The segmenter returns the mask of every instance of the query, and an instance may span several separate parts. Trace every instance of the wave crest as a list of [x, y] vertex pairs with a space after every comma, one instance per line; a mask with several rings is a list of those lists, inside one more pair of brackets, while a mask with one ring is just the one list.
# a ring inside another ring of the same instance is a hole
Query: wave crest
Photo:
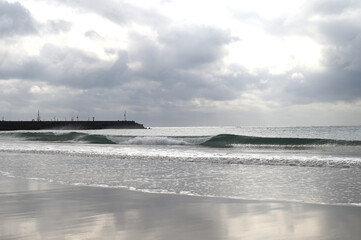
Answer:
[[216, 136], [215, 136], [204, 142], [201, 145], [209, 147], [218, 147], [220, 148], [231, 147], [234, 145], [269, 145], [292, 146], [318, 145], [336, 145], [357, 146], [361, 146], [361, 141], [354, 141], [340, 140], [328, 139], [306, 138], [289, 138], [267, 137], [259, 137], [238, 135], [226, 134], [221, 134]]
[[227, 134], [222, 134], [211, 137], [211, 136], [174, 137], [160, 136], [121, 136], [90, 134], [79, 132], [68, 132], [64, 133], [54, 132], [20, 132], [16, 133], [10, 133], [10, 135], [27, 140], [32, 141], [57, 142], [83, 142], [91, 144], [116, 144], [139, 145], [196, 145], [215, 148], [224, 148], [251, 145], [257, 147], [267, 146], [272, 147], [287, 147], [299, 149], [300, 148], [310, 146], [332, 145], [343, 146], [361, 146], [361, 141], [338, 140], [334, 139], [302, 138], [291, 138], [269, 137], [260, 137], [239, 135]]
[[126, 144], [137, 145], [185, 145], [190, 144], [183, 140], [174, 139], [166, 137], [136, 137], [134, 138], [129, 140], [125, 142]]
[[83, 142], [93, 144], [114, 144], [116, 143], [107, 138], [107, 136], [103, 135], [95, 135], [83, 133], [75, 132], [64, 133], [42, 132], [26, 132], [24, 133], [16, 133], [15, 135], [18, 137], [23, 138], [30, 141], [34, 141], [55, 142]]

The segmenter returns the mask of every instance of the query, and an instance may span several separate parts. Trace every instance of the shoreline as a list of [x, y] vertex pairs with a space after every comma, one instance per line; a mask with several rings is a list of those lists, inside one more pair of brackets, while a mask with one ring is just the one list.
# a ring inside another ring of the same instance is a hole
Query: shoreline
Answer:
[[147, 193], [118, 188], [104, 188], [93, 186], [72, 186], [27, 179], [0, 176], [0, 239], [7, 239], [146, 239], [299, 239], [358, 239], [361, 234], [361, 208], [357, 206], [310, 204], [311, 203], [246, 200], [167, 194]]
[[169, 192], [164, 191], [162, 192], [153, 191], [141, 189], [137, 189], [132, 187], [129, 188], [120, 186], [112, 186], [99, 184], [89, 185], [78, 183], [80, 184], [66, 184], [50, 181], [43, 179], [29, 178], [24, 178], [20, 177], [10, 176], [10, 178], [19, 178], [31, 181], [42, 181], [46, 183], [58, 185], [68, 187], [76, 187], [93, 188], [119, 189], [117, 190], [144, 194], [167, 195], [174, 196], [196, 198], [203, 198], [208, 199], [206, 198], [222, 201], [233, 201], [247, 203], [257, 203], [261, 202], [266, 203], [292, 204], [305, 204], [318, 206], [330, 206], [330, 207], [334, 206], [357, 207], [361, 207], [361, 203], [338, 203], [316, 202], [310, 202], [299, 200], [293, 200], [271, 199], [248, 199], [239, 197], [225, 196], [200, 195], [183, 193]]
[[[14, 176], [5, 172], [0, 171], [0, 183], [2, 182], [1, 178], [5, 178], [16, 179], [26, 181], [33, 181], [43, 183], [42, 185], [49, 185], [56, 186], [56, 188], [68, 188], [75, 187], [84, 188], [107, 189], [112, 189], [116, 190], [129, 192], [134, 193], [146, 194], [163, 195], [176, 196], [183, 197], [211, 199], [221, 201], [232, 201], [248, 203], [257, 203], [261, 202], [266, 203], [292, 204], [303, 204], [319, 206], [329, 206], [360, 207], [361, 209], [361, 203], [338, 203], [316, 202], [310, 202], [299, 200], [293, 200], [271, 199], [256, 199], [227, 196], [200, 195], [194, 194], [181, 193], [162, 191], [153, 191], [145, 189], [138, 189], [131, 187], [130, 188], [121, 186], [111, 186], [104, 184], [98, 184], [88, 185], [81, 183], [74, 183], [76, 184], [58, 182], [51, 180], [44, 179], [40, 178], [29, 178], [17, 176]], [[1, 190], [1, 184], [0, 185]], [[0, 195], [1, 191], [0, 189]]]

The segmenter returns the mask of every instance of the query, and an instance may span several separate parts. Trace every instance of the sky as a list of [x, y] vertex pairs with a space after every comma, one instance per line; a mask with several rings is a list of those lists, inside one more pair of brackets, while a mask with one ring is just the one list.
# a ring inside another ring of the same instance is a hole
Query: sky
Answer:
[[126, 110], [128, 120], [134, 120], [147, 126], [279, 126], [361, 125], [361, 0], [254, 0], [250, 1], [242, 0], [103, 0], [0, 0], [0, 117], [5, 120], [35, 120], [39, 109], [42, 120], [79, 118], [79, 120], [122, 120]]

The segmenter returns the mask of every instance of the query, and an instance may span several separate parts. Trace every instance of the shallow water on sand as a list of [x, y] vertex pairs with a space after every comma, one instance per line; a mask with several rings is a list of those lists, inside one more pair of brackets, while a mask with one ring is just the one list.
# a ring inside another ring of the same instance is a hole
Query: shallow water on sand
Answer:
[[156, 194], [148, 194], [118, 189], [58, 185], [45, 182], [15, 178], [8, 178], [0, 177], [0, 239], [113, 239], [156, 239], [161, 240], [176, 239], [208, 239], [212, 240], [227, 239], [339, 239], [355, 240], [360, 238], [361, 208], [349, 206], [334, 206], [293, 203], [250, 201]]

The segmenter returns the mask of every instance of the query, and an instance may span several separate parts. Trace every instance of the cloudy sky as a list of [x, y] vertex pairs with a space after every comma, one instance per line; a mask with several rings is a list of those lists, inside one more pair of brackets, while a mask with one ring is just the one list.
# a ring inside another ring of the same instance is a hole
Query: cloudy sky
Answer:
[[361, 124], [361, 1], [357, 0], [221, 0], [104, 0], [0, 0], [0, 116], [7, 120], [28, 120], [35, 118], [39, 108], [43, 120], [70, 118], [75, 115], [84, 121], [93, 116], [98, 120], [121, 120], [125, 110], [129, 119], [135, 120], [149, 126], [193, 126], [232, 125], [236, 126], [345, 125]]

